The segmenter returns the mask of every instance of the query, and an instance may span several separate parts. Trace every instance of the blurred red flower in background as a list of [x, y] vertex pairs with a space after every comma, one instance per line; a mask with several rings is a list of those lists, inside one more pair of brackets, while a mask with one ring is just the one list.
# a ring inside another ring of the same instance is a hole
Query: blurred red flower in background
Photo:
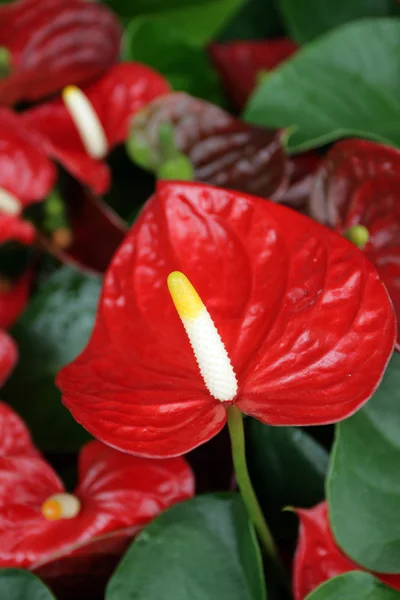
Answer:
[[[345, 555], [337, 545], [334, 539], [329, 525], [327, 504], [323, 502], [310, 509], [296, 509], [300, 521], [299, 538], [294, 561], [293, 574], [293, 586], [294, 600], [304, 600], [314, 589], [327, 580], [344, 573], [356, 570], [366, 570], [358, 565]], [[379, 573], [373, 574], [389, 586], [400, 591], [400, 575], [386, 575]]]
[[120, 40], [122, 31], [114, 14], [100, 3], [83, 0], [21, 0], [0, 6], [0, 47], [6, 48], [10, 55], [10, 74], [0, 81], [0, 104], [11, 105], [20, 101], [32, 101], [56, 92], [69, 84], [84, 84], [102, 75], [119, 58]]
[[[355, 139], [338, 142], [327, 155], [316, 176], [313, 192], [310, 199], [310, 212], [317, 220], [328, 224], [341, 233], [351, 233], [351, 229], [360, 225], [366, 228], [366, 237], [361, 249], [375, 266], [391, 297], [399, 324], [400, 322], [400, 150], [369, 141]], [[398, 327], [397, 347], [400, 347], [400, 327]]]
[[34, 570], [53, 561], [74, 555], [85, 556], [85, 548], [89, 554], [92, 543], [97, 542], [97, 552], [90, 557], [94, 563], [100, 553], [102, 543], [108, 548], [114, 533], [119, 544], [122, 536], [128, 540], [148, 522], [168, 506], [192, 496], [194, 492], [194, 479], [190, 468], [182, 458], [154, 461], [132, 457], [118, 452], [96, 441], [90, 442], [81, 450], [79, 457], [79, 483], [73, 495], [66, 493], [64, 486], [57, 475], [34, 447], [25, 426], [10, 408], [1, 403], [0, 408], [0, 432], [4, 433], [0, 442], [0, 566], [28, 568]]
[[[166, 80], [156, 72], [144, 65], [137, 63], [121, 63], [114, 66], [99, 80], [83, 90], [84, 95], [77, 90], [71, 90], [77, 99], [78, 111], [82, 109], [82, 103], [85, 103], [79, 128], [74, 122], [65, 102], [61, 99], [50, 102], [24, 112], [21, 117], [24, 123], [33, 131], [40, 136], [48, 154], [63, 165], [76, 178], [90, 186], [97, 193], [104, 193], [110, 185], [110, 171], [103, 159], [111, 149], [126, 139], [131, 121], [136, 112], [155, 98], [168, 92], [170, 88]], [[100, 152], [93, 153], [87, 146], [87, 136], [100, 135]], [[87, 100], [90, 106], [87, 110]]]
[[[355, 246], [323, 226], [285, 207], [243, 194], [194, 183], [159, 182], [156, 194], [147, 204], [114, 257], [106, 274], [93, 335], [83, 354], [60, 372], [57, 382], [63, 393], [63, 400], [76, 420], [102, 441], [137, 455], [161, 457], [179, 455], [205, 442], [218, 433], [226, 423], [226, 407], [207, 388], [186, 335], [167, 291], [167, 276], [177, 268], [189, 277], [212, 316], [236, 375], [238, 389], [226, 404], [234, 404], [243, 412], [271, 425], [306, 425], [331, 423], [348, 417], [369, 398], [378, 385], [394, 346], [395, 322], [389, 298], [372, 265]], [[212, 359], [214, 349], [206, 347], [203, 352]]]

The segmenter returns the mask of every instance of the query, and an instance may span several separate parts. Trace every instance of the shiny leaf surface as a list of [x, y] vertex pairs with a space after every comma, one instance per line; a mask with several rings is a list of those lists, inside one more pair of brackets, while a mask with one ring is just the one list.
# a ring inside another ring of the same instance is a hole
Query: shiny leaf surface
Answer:
[[400, 401], [400, 355], [396, 353], [392, 358], [381, 385], [369, 403], [358, 413], [338, 427], [330, 476], [328, 482], [328, 495], [331, 523], [337, 542], [346, 553], [366, 568], [382, 572], [400, 573], [400, 522], [392, 516], [396, 514], [400, 493], [397, 474], [400, 457], [400, 445], [398, 433], [400, 425], [398, 406]]
[[360, 20], [343, 26], [313, 41], [271, 74], [256, 90], [245, 111], [245, 120], [256, 125], [277, 128], [283, 127], [288, 129], [287, 148], [293, 152], [323, 145], [339, 138], [352, 136], [367, 137], [400, 146], [400, 129], [397, 125], [400, 115], [397, 99], [400, 92], [397, 74], [400, 62], [400, 19], [383, 19]]
[[[357, 570], [362, 570], [362, 568], [345, 555], [336, 544], [329, 526], [327, 506], [322, 503], [309, 510], [296, 510], [300, 519], [299, 541], [294, 561], [293, 578], [294, 600], [304, 600], [316, 588], [322, 583], [341, 574]], [[383, 575], [375, 574], [379, 579], [389, 586], [400, 591], [400, 575]]]
[[307, 597], [307, 600], [352, 600], [359, 598], [365, 600], [399, 600], [400, 594], [388, 588], [371, 575], [366, 573], [360, 573], [349, 573], [338, 577], [324, 584]]
[[[106, 600], [126, 600], [135, 597], [145, 600], [186, 600], [189, 595], [197, 600], [266, 600], [260, 554], [254, 532], [241, 499], [238, 495], [200, 496], [171, 509], [159, 517], [142, 532], [124, 557], [107, 588]], [[154, 565], [157, 565], [157, 577], [154, 576]]]
[[0, 588], [2, 593], [7, 600], [37, 600], [56, 600], [52, 593], [50, 591], [37, 577], [25, 570], [11, 569], [0, 569]]
[[89, 3], [84, 0], [70, 0], [67, 5], [63, 0], [18, 0], [0, 8], [0, 46], [6, 47], [11, 54], [12, 64], [12, 73], [0, 81], [0, 104], [10, 105], [22, 101], [32, 101], [56, 92], [69, 84], [84, 84], [100, 76], [118, 60], [121, 32], [120, 27], [113, 13], [99, 3]]
[[[60, 403], [59, 393], [54, 384], [54, 379], [60, 368], [78, 354], [86, 342], [92, 328], [101, 281], [96, 277], [65, 267], [53, 275], [32, 299], [27, 310], [12, 331], [20, 351], [20, 360], [14, 376], [3, 391], [3, 398], [11, 403], [20, 413], [29, 425], [35, 440], [43, 449], [55, 451], [76, 450], [88, 436], [74, 421]], [[26, 400], [29, 392], [29, 402]]]
[[240, 410], [270, 425], [301, 425], [330, 423], [345, 418], [357, 410], [371, 395], [379, 383], [394, 345], [395, 325], [393, 312], [385, 289], [372, 265], [354, 245], [313, 221], [277, 204], [238, 193], [193, 183], [159, 182], [156, 194], [147, 204], [116, 254], [106, 274], [96, 323], [90, 342], [82, 354], [59, 374], [57, 382], [63, 392], [63, 401], [80, 423], [101, 440], [125, 451], [146, 456], [165, 457], [187, 452], [211, 438], [222, 428], [226, 420], [225, 407], [208, 392], [199, 371], [187, 337], [169, 295], [166, 282], [169, 273], [178, 269], [188, 275], [209, 310], [228, 352], [238, 379], [239, 390], [233, 400]]

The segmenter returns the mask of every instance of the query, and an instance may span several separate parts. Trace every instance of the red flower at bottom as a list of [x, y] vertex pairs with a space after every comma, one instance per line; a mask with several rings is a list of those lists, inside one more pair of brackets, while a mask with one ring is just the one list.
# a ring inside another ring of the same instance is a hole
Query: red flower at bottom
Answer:
[[172, 504], [191, 497], [194, 491], [194, 482], [191, 470], [182, 458], [157, 461], [135, 458], [118, 452], [96, 441], [88, 443], [82, 450], [79, 457], [79, 482], [74, 494], [67, 494], [62, 483], [56, 474], [31, 445], [28, 433], [18, 417], [6, 405], [0, 405], [0, 431], [7, 431], [8, 437], [0, 442], [0, 566], [29, 568], [33, 570], [63, 556], [85, 555], [85, 548], [97, 541], [101, 547], [103, 535], [105, 545], [109, 544], [111, 535], [131, 537], [160, 512]]
[[[329, 526], [327, 504], [324, 502], [311, 509], [296, 509], [300, 519], [299, 541], [294, 561], [293, 580], [293, 591], [295, 600], [302, 600], [317, 587], [327, 580], [344, 573], [356, 570], [365, 570], [346, 556], [336, 544]], [[400, 575], [388, 575], [377, 573], [372, 573], [390, 587], [400, 591]]]

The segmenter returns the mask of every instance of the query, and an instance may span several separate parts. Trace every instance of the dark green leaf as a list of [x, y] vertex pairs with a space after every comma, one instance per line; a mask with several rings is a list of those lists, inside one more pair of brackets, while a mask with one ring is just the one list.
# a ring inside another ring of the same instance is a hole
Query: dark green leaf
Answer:
[[222, 31], [219, 37], [219, 41], [246, 40], [263, 39], [283, 35], [283, 30], [280, 16], [275, 5], [275, 0], [245, 0], [242, 8], [234, 16]]
[[400, 600], [400, 593], [386, 586], [371, 574], [358, 571], [354, 571], [336, 577], [324, 583], [307, 596], [306, 600]]
[[282, 513], [282, 509], [289, 505], [299, 507], [310, 507], [322, 500], [324, 496], [324, 485], [328, 462], [328, 455], [324, 448], [301, 429], [292, 427], [273, 427], [265, 425], [254, 419], [246, 419], [246, 434], [248, 462], [252, 480], [257, 494], [268, 521], [279, 536], [290, 538], [297, 529], [297, 519], [286, 513]]
[[322, 145], [339, 138], [352, 135], [368, 137], [400, 146], [400, 79], [398, 75], [400, 68], [400, 19], [373, 19], [354, 22], [327, 34], [306, 46], [291, 59], [270, 74], [261, 84], [253, 95], [245, 112], [245, 120], [258, 125], [289, 128], [287, 144], [289, 150], [296, 151]]
[[3, 600], [55, 600], [54, 596], [46, 586], [34, 575], [27, 571], [16, 569], [0, 569], [0, 598]]
[[173, 507], [156, 519], [140, 533], [118, 567], [107, 588], [106, 600], [216, 600], [264, 600], [265, 593], [260, 554], [253, 528], [249, 523], [246, 511], [239, 495], [203, 495]]
[[400, 496], [399, 471], [400, 457], [400, 354], [396, 353], [392, 358], [381, 384], [371, 400], [357, 414], [337, 426], [337, 432], [328, 484], [328, 495], [331, 525], [337, 541], [344, 551], [358, 563], [371, 570], [387, 573], [400, 573], [400, 522], [399, 516]]
[[164, 20], [157, 17], [141, 17], [132, 21], [125, 32], [123, 56], [125, 60], [132, 60], [144, 63], [152, 67], [165, 76], [169, 81], [174, 90], [185, 91], [195, 96], [208, 100], [217, 104], [223, 104], [223, 96], [218, 76], [211, 65], [204, 49], [192, 43], [182, 31], [172, 25], [166, 25]]
[[193, 44], [202, 46], [211, 40], [229, 21], [242, 5], [243, 0], [193, 0], [189, 2], [185, 0], [141, 0], [133, 2], [132, 0], [123, 0], [115, 1], [109, 0], [110, 6], [126, 19], [150, 14], [163, 22], [166, 28], [171, 27], [180, 30], [187, 40]]
[[300, 43], [305, 43], [329, 30], [344, 24], [350, 21], [365, 17], [382, 17], [389, 16], [392, 12], [396, 0], [336, 0], [332, 3], [332, 0], [278, 0], [278, 5], [281, 10], [289, 36]]
[[49, 278], [32, 299], [26, 311], [11, 332], [19, 347], [20, 358], [14, 373], [2, 392], [2, 398], [13, 406], [27, 423], [32, 432], [35, 441], [41, 449], [48, 451], [74, 451], [88, 438], [88, 434], [75, 422], [67, 409], [61, 404], [59, 392], [54, 383], [54, 379], [61, 367], [72, 360], [82, 350], [88, 339], [92, 328], [101, 282], [99, 278], [75, 270], [68, 267], [63, 267]]

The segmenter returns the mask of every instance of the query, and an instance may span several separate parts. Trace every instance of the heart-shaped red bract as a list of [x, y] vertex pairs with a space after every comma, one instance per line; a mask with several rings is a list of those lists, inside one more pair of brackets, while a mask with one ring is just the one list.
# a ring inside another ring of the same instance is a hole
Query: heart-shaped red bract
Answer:
[[10, 53], [12, 70], [10, 75], [0, 81], [0, 104], [11, 105], [22, 100], [27, 101], [35, 100], [60, 90], [68, 84], [85, 84], [100, 76], [113, 64], [118, 61], [121, 35], [121, 29], [114, 14], [100, 3], [82, 0], [19, 0], [0, 7], [0, 47], [6, 47]]
[[[366, 570], [355, 563], [342, 552], [335, 542], [329, 525], [327, 505], [323, 502], [311, 509], [295, 509], [300, 519], [299, 539], [294, 561], [293, 574], [293, 586], [294, 600], [304, 600], [314, 589], [327, 580], [344, 573], [356, 570]], [[400, 575], [385, 575], [378, 573], [373, 574], [390, 587], [400, 591]]]
[[25, 245], [30, 245], [34, 240], [36, 235], [36, 231], [34, 227], [30, 222], [22, 220], [19, 216], [0, 214], [0, 244], [10, 241], [17, 241]]
[[0, 291], [0, 328], [7, 329], [12, 326], [27, 305], [29, 297], [33, 274], [33, 270], [29, 269], [24, 273], [14, 282], [9, 290], [5, 291]]
[[[395, 309], [398, 321], [400, 323], [400, 150], [364, 140], [349, 140], [337, 143], [328, 154], [316, 178], [314, 191], [311, 201], [311, 208], [315, 217], [330, 224], [338, 231], [343, 233], [351, 227], [357, 225], [364, 225], [369, 231], [369, 240], [363, 251], [375, 266], [387, 288]], [[398, 328], [397, 344], [400, 348], [400, 328]]]
[[394, 345], [395, 321], [388, 295], [373, 266], [355, 246], [331, 230], [283, 206], [239, 193], [194, 183], [159, 182], [156, 194], [147, 204], [111, 262], [105, 278], [93, 336], [83, 353], [59, 374], [57, 382], [63, 393], [63, 400], [75, 418], [96, 437], [110, 445], [143, 456], [165, 457], [182, 454], [212, 438], [226, 423], [226, 407], [208, 393], [183, 328], [167, 291], [167, 274], [177, 269], [188, 275], [210, 313], [226, 347], [238, 380], [238, 392], [233, 401], [241, 411], [271, 425], [306, 425], [331, 423], [348, 417], [369, 398], [378, 385]]
[[[121, 63], [114, 66], [99, 80], [83, 90], [93, 107], [103, 127], [110, 149], [126, 139], [131, 121], [136, 112], [155, 98], [169, 92], [169, 85], [163, 77], [148, 67], [138, 63]], [[49, 155], [62, 164], [74, 177], [90, 186], [98, 194], [104, 193], [110, 185], [110, 171], [104, 161], [95, 159], [88, 155], [70, 115], [61, 99], [58, 99], [27, 111], [22, 116], [23, 121], [41, 137]]]
[[211, 59], [220, 74], [228, 95], [238, 109], [242, 109], [256, 86], [259, 75], [274, 69], [282, 62], [290, 57], [298, 48], [297, 44], [286, 38], [277, 38], [279, 39], [229, 42], [224, 44], [220, 43], [211, 44], [209, 51]]
[[0, 386], [2, 386], [11, 373], [16, 364], [18, 358], [18, 354], [17, 347], [13, 339], [4, 331], [0, 329]]
[[[109, 545], [111, 535], [131, 537], [160, 512], [172, 504], [190, 497], [194, 494], [194, 481], [191, 469], [181, 457], [162, 461], [152, 461], [122, 454], [96, 441], [88, 443], [82, 450], [79, 457], [79, 482], [74, 494], [81, 501], [81, 509], [77, 516], [68, 519], [48, 520], [41, 514], [41, 507], [44, 501], [54, 494], [64, 492], [64, 486], [56, 474], [33, 447], [30, 442], [29, 435], [18, 417], [3, 405], [0, 409], [0, 432], [6, 429], [8, 438], [0, 444], [0, 566], [29, 568], [33, 570], [64, 556], [70, 557], [76, 553], [82, 556], [96, 542], [98, 555], [102, 544]], [[96, 553], [90, 559], [96, 561]]]

